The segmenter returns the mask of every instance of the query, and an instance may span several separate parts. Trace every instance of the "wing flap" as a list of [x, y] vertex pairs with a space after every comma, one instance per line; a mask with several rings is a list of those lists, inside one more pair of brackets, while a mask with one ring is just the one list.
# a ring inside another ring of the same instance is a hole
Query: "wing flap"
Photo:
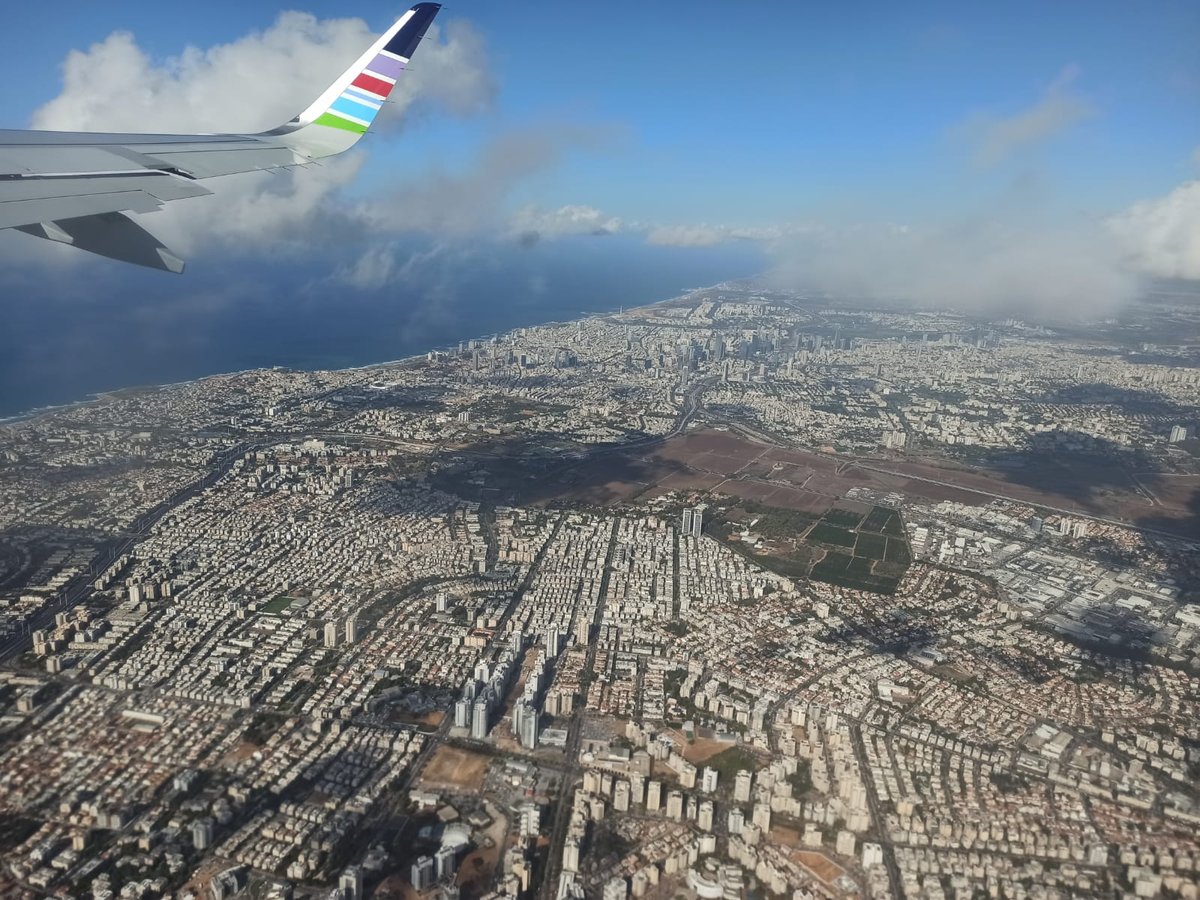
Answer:
[[164, 173], [142, 171], [126, 175], [108, 175], [3, 179], [0, 195], [0, 228], [12, 227], [109, 212], [148, 212], [159, 208], [163, 202], [211, 194], [209, 190], [194, 182]]
[[181, 149], [161, 150], [138, 147], [139, 151], [160, 161], [166, 166], [184, 171], [197, 178], [205, 178], [260, 170], [295, 166], [309, 161], [283, 146], [271, 146], [264, 143], [259, 146], [242, 147], [234, 149]]

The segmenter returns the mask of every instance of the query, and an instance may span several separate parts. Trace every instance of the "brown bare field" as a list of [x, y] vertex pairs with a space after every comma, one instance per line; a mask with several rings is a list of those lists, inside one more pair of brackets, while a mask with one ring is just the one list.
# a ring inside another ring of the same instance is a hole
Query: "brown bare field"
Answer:
[[817, 878], [826, 884], [831, 884], [845, 873], [845, 869], [831, 860], [823, 853], [816, 851], [803, 849], [802, 835], [799, 830], [785, 825], [773, 825], [769, 833], [772, 842], [789, 848], [789, 856], [796, 862], [808, 870]]
[[845, 870], [822, 853], [813, 851], [797, 850], [793, 854], [797, 862], [812, 872], [818, 879], [827, 884], [831, 884], [845, 874]]
[[423, 787], [438, 787], [466, 791], [479, 791], [482, 787], [484, 778], [490, 759], [484, 755], [441, 744], [435, 751], [421, 773], [420, 780]]
[[701, 764], [734, 745], [728, 742], [724, 742], [698, 736], [694, 742], [689, 743], [680, 730], [672, 729], [667, 729], [666, 732], [676, 739], [682, 747], [682, 754], [686, 760], [694, 764]]

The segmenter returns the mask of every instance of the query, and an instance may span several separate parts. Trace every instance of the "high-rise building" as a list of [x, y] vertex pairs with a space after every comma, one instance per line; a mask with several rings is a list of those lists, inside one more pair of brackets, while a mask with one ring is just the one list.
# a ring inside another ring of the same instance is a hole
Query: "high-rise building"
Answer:
[[457, 869], [457, 847], [450, 845], [441, 845], [435, 855], [435, 863], [436, 877], [440, 882], [453, 877]]
[[661, 807], [661, 795], [662, 783], [656, 780], [648, 781], [647, 790], [646, 809], [651, 812], [658, 811]]
[[562, 860], [562, 867], [564, 872], [578, 872], [580, 859], [580, 846], [578, 838], [568, 838], [564, 846]]
[[351, 866], [344, 870], [339, 877], [338, 886], [342, 900], [360, 900], [364, 897], [363, 888], [363, 877], [362, 870], [356, 866]]
[[727, 829], [730, 835], [738, 835], [742, 834], [745, 823], [745, 817], [743, 811], [737, 807], [733, 807], [729, 812], [727, 819]]
[[211, 819], [205, 818], [194, 822], [192, 826], [192, 838], [194, 847], [198, 850], [206, 850], [212, 845], [213, 835], [213, 823]]
[[752, 819], [753, 823], [765, 833], [770, 831], [771, 823], [771, 809], [769, 803], [765, 802], [759, 802], [754, 805]]
[[682, 512], [681, 530], [681, 534], [686, 535], [692, 534], [693, 530], [693, 511], [691, 508], [687, 508]]
[[644, 803], [645, 799], [645, 791], [646, 777], [639, 772], [630, 773], [630, 797], [631, 803], [640, 805]]
[[527, 749], [536, 749], [538, 745], [539, 730], [539, 717], [536, 708], [531, 708], [531, 712], [526, 718], [522, 731], [521, 736], [522, 745]]
[[345, 641], [347, 645], [352, 645], [357, 642], [359, 635], [358, 631], [357, 620], [355, 616], [351, 616], [346, 620], [345, 627]]
[[700, 537], [702, 533], [704, 516], [702, 508], [696, 508], [693, 512], [692, 529], [691, 534], [696, 537]]
[[717, 790], [718, 780], [718, 771], [710, 767], [706, 767], [702, 770], [701, 781], [701, 790], [707, 793], [713, 793]]
[[536, 838], [541, 828], [541, 808], [535, 803], [524, 803], [520, 810], [520, 832], [522, 836]]
[[338, 628], [336, 622], [329, 622], [325, 624], [324, 633], [324, 646], [327, 648], [333, 648], [337, 646], [338, 640]]
[[864, 869], [868, 869], [875, 865], [883, 864], [884, 859], [881, 845], [873, 842], [864, 842], [862, 846], [861, 855], [861, 864]]
[[410, 871], [410, 881], [414, 888], [420, 891], [426, 890], [433, 885], [436, 875], [436, 867], [435, 860], [427, 855], [423, 855], [412, 863]]
[[676, 821], [680, 821], [683, 816], [683, 794], [677, 790], [671, 790], [668, 795], [666, 810], [667, 816]]
[[455, 708], [455, 727], [462, 728], [466, 728], [470, 726], [471, 709], [471, 702], [464, 698], [460, 698], [456, 703]]
[[704, 800], [699, 806], [697, 821], [699, 828], [706, 832], [710, 832], [713, 830], [714, 818], [714, 806], [711, 800]]
[[1189, 434], [1189, 430], [1186, 426], [1176, 425], [1171, 428], [1169, 436], [1169, 443], [1177, 443], [1187, 440]]
[[629, 781], [622, 779], [615, 784], [613, 799], [613, 807], [615, 811], [622, 812], [627, 812], [630, 805], [630, 795], [631, 793]]
[[477, 739], [482, 739], [486, 738], [489, 730], [488, 725], [488, 710], [486, 701], [482, 698], [475, 700], [472, 714], [471, 737]]
[[734, 801], [742, 803], [749, 802], [751, 795], [752, 775], [750, 771], [746, 770], [739, 770], [735, 775]]

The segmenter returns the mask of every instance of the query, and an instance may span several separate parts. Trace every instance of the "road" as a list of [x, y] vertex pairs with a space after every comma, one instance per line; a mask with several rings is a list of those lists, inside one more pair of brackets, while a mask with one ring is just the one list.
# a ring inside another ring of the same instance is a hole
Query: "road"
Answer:
[[881, 846], [885, 865], [888, 874], [892, 895], [900, 900], [904, 900], [905, 896], [902, 879], [896, 859], [894, 847], [888, 835], [886, 823], [881, 810], [873, 778], [869, 766], [860, 724], [856, 721], [851, 723], [852, 741], [856, 757], [863, 776], [869, 808], [874, 825], [878, 833], [877, 838]]

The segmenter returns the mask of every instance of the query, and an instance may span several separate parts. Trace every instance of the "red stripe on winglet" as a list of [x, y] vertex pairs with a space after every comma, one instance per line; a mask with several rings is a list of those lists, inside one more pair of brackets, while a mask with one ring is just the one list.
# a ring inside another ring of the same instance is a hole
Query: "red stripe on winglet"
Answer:
[[352, 83], [355, 86], [371, 92], [386, 98], [389, 94], [393, 86], [387, 82], [372, 76], [364, 72], [358, 75]]

